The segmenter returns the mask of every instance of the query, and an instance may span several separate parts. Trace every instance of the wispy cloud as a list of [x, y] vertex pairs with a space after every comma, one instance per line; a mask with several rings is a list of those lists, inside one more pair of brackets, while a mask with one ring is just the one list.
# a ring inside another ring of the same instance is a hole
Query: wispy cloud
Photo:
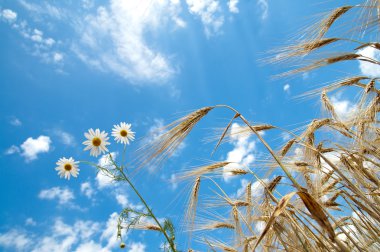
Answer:
[[13, 126], [21, 126], [22, 124], [21, 120], [16, 117], [11, 117], [9, 121], [9, 123]]
[[76, 143], [74, 136], [67, 132], [61, 129], [55, 129], [51, 131], [53, 132], [52, 133], [58, 137], [59, 141], [65, 145], [69, 146], [73, 146], [77, 144]]
[[[165, 121], [161, 118], [156, 118], [148, 120], [150, 121], [150, 126], [147, 131], [146, 137], [141, 141], [141, 146], [149, 145], [154, 144], [155, 141], [161, 136], [167, 132], [167, 130], [165, 127]], [[178, 157], [182, 151], [186, 148], [186, 142], [182, 141], [175, 151], [171, 153], [171, 157], [174, 158], [174, 157]], [[150, 163], [148, 167], [147, 168], [149, 172], [153, 172], [157, 169], [157, 165], [153, 164]]]
[[171, 189], [174, 190], [176, 190], [178, 186], [178, 179], [176, 175], [175, 174], [171, 174], [170, 177], [169, 181]]
[[87, 198], [91, 199], [95, 193], [95, 191], [90, 182], [84, 182], [83, 184], [82, 182], [80, 189], [81, 193], [85, 195]]
[[27, 10], [38, 18], [43, 15], [51, 17], [59, 20], [64, 18], [68, 15], [67, 14], [66, 10], [62, 8], [58, 8], [58, 7], [51, 4], [47, 1], [42, 2], [42, 0], [40, 4], [36, 4], [29, 1], [21, 0], [19, 0], [19, 3]]
[[259, 6], [260, 16], [262, 20], [264, 20], [268, 18], [269, 10], [269, 5], [267, 0], [257, 0], [257, 5]]
[[72, 49], [81, 60], [87, 64], [102, 71], [112, 72], [126, 79], [134, 81], [148, 81], [152, 83], [161, 83], [172, 77], [176, 70], [172, 65], [169, 58], [158, 50], [150, 46], [145, 37], [146, 33], [151, 33], [156, 34], [165, 27], [169, 26], [180, 27], [184, 25], [184, 21], [178, 16], [180, 9], [180, 3], [176, 1], [151, 1], [145, 0], [136, 2], [134, 1], [112, 0], [108, 6], [101, 6], [97, 8], [96, 14], [89, 14], [79, 21], [76, 28], [77, 32], [81, 36], [79, 42], [73, 44]]
[[63, 61], [63, 55], [61, 51], [60, 53], [56, 47], [57, 43], [58, 44], [56, 40], [49, 36], [45, 36], [43, 31], [39, 29], [30, 26], [27, 21], [23, 20], [19, 20], [18, 16], [16, 12], [9, 9], [7, 9], [0, 12], [0, 20], [4, 20], [9, 23], [11, 27], [15, 30], [25, 39], [31, 43], [25, 45], [26, 50], [32, 55], [42, 59], [42, 61], [49, 64], [50, 63], [61, 65]]
[[38, 196], [40, 199], [53, 200], [58, 200], [58, 202], [60, 205], [64, 205], [72, 203], [72, 201], [75, 197], [74, 198], [74, 194], [70, 189], [57, 187], [52, 187], [52, 188], [41, 190]]
[[14, 145], [13, 145], [7, 149], [4, 153], [6, 155], [11, 155], [16, 153], [20, 153], [20, 148]]
[[[129, 81], [132, 85], [167, 84], [179, 71], [179, 65], [172, 59], [176, 58], [160, 49], [160, 40], [164, 39], [160, 34], [187, 27], [183, 10], [183, 6], [187, 7], [192, 17], [199, 18], [203, 25], [206, 36], [210, 36], [221, 33], [221, 29], [224, 23], [226, 13], [238, 13], [238, 0], [230, 0], [221, 6], [222, 2], [215, 0], [186, 0], [186, 5], [177, 0], [145, 0], [137, 1], [111, 0], [100, 5], [92, 0], [82, 0], [77, 10], [73, 11], [63, 4], [60, 5], [46, 1], [36, 3], [23, 0], [19, 0], [20, 5], [28, 12], [32, 20], [19, 20], [17, 13], [11, 10], [3, 10], [1, 15], [2, 19], [11, 24], [13, 28], [19, 31], [21, 35], [32, 43], [30, 50], [32, 54], [41, 58], [44, 62], [53, 64], [61, 70], [65, 61], [73, 57], [77, 58], [88, 66], [106, 73], [112, 73]], [[49, 24], [49, 29], [55, 29], [59, 26], [65, 26], [74, 33], [69, 33], [69, 37], [58, 39], [46, 35], [43, 29], [38, 28], [28, 24], [33, 20], [41, 25]], [[263, 16], [267, 15], [267, 5], [266, 1], [261, 0], [259, 5], [263, 11]], [[171, 93], [174, 97], [178, 96], [178, 89], [173, 89]], [[155, 37], [154, 41], [148, 38]]]
[[82, 7], [86, 9], [88, 9], [93, 8], [95, 4], [94, 1], [95, 0], [83, 0], [81, 1], [82, 3]]
[[186, 0], [190, 13], [199, 17], [203, 23], [205, 34], [209, 37], [216, 34], [220, 33], [220, 30], [224, 22], [224, 16], [221, 8], [218, 1], [214, 0]]

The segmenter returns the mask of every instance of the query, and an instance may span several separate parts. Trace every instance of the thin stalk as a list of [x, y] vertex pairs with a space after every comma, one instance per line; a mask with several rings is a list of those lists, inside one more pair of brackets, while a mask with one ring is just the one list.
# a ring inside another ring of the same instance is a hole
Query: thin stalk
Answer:
[[175, 246], [174, 245], [172, 241], [167, 234], [160, 223], [157, 219], [147, 203], [146, 202], [142, 196], [125, 174], [121, 168], [117, 167], [121, 174], [124, 180], [128, 183], [144, 205], [149, 213], [149, 215], [153, 218], [156, 223], [160, 228], [165, 237], [169, 244], [172, 251], [175, 252], [176, 252]]
[[300, 184], [299, 184], [291, 174], [289, 171], [282, 163], [276, 155], [272, 149], [269, 145], [261, 136], [239, 112], [235, 109], [227, 105], [217, 105], [214, 107], [223, 107], [229, 109], [238, 114], [240, 118], [251, 130], [259, 139], [264, 145], [281, 168], [289, 179], [291, 180], [293, 184], [299, 191], [303, 191], [303, 189]]
[[[112, 163], [121, 174], [124, 180], [128, 183], [139, 198], [147, 210], [149, 214], [150, 218], [151, 216], [155, 222], [160, 228], [160, 229], [164, 235], [169, 244], [172, 251], [172, 252], [176, 252], [175, 246], [164, 229], [161, 224], [157, 219], [147, 203], [139, 192], [133, 184], [128, 178], [125, 173], [124, 174], [123, 168], [118, 166], [113, 159], [111, 154], [109, 154], [110, 159]], [[108, 169], [106, 169], [94, 163], [86, 161], [80, 161], [81, 163], [85, 163], [95, 167], [103, 171]]]

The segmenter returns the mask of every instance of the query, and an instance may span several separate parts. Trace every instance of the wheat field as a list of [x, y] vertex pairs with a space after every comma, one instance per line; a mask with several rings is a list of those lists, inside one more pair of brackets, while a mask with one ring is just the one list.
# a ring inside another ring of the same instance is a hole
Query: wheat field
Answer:
[[[207, 120], [207, 116], [215, 110], [224, 110], [227, 115], [231, 115], [231, 120], [215, 138], [215, 150], [235, 134], [254, 135], [266, 148], [268, 155], [261, 163], [261, 167], [250, 167], [225, 161], [214, 162], [182, 172], [176, 177], [192, 184], [188, 191], [189, 198], [183, 227], [189, 234], [189, 244], [202, 243], [211, 251], [380, 251], [380, 128], [377, 116], [380, 110], [380, 91], [378, 87], [380, 77], [370, 76], [345, 76], [340, 79], [331, 81], [320, 88], [312, 90], [300, 97], [319, 97], [325, 117], [315, 119], [309, 124], [298, 129], [282, 129], [273, 125], [252, 123], [236, 110], [226, 105], [204, 107], [168, 125], [164, 134], [151, 144], [142, 148], [141, 166], [151, 163], [161, 163], [169, 158], [200, 120]], [[361, 50], [368, 48], [380, 50], [378, 39], [380, 19], [380, 0], [367, 0], [360, 4], [342, 6], [320, 16], [319, 21], [305, 29], [299, 39], [294, 39], [291, 44], [272, 51], [265, 61], [274, 64], [295, 66], [274, 77], [282, 78], [320, 68], [326, 68], [349, 61], [361, 61], [380, 66], [376, 59], [362, 55]], [[356, 110], [342, 118], [337, 114], [329, 96], [335, 92], [351, 89], [356, 93]], [[244, 192], [226, 193], [225, 185], [217, 180], [227, 172], [229, 176], [244, 176], [248, 181]], [[261, 132], [284, 131], [292, 136], [281, 149], [272, 149]], [[214, 190], [202, 198], [202, 187], [212, 183]], [[239, 131], [233, 131], [231, 125], [238, 121], [245, 125]], [[162, 231], [159, 227], [136, 225], [131, 227]], [[253, 182], [259, 182], [263, 189], [258, 196]]]

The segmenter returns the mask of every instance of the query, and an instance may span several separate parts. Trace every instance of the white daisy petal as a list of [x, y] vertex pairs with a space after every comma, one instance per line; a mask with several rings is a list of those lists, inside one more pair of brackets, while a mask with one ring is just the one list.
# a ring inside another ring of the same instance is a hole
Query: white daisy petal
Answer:
[[75, 161], [71, 156], [69, 159], [65, 158], [60, 158], [56, 164], [57, 164], [57, 167], [55, 169], [57, 172], [58, 170], [58, 174], [61, 178], [65, 177], [64, 178], [69, 180], [70, 178], [70, 176], [77, 177], [80, 169], [77, 167], [79, 167], [78, 163], [80, 162]]
[[112, 130], [112, 134], [111, 134], [114, 138], [114, 139], [117, 143], [121, 142], [123, 144], [129, 144], [129, 141], [133, 141], [135, 137], [135, 131], [134, 133], [131, 129], [131, 124], [127, 124], [124, 122], [122, 122], [118, 125], [114, 125], [114, 127]]
[[110, 138], [106, 136], [109, 135], [104, 131], [102, 131], [102, 132], [98, 129], [93, 130], [92, 128], [87, 131], [89, 132], [84, 133], [85, 137], [89, 140], [84, 141], [83, 143], [86, 147], [84, 148], [85, 152], [86, 150], [90, 150], [90, 155], [96, 157], [101, 154], [108, 151], [109, 150], [105, 147], [110, 144], [110, 143], [106, 141]]

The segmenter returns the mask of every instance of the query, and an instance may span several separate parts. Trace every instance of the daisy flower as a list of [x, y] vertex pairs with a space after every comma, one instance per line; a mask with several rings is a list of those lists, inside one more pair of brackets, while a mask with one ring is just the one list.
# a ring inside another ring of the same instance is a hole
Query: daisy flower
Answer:
[[90, 150], [90, 155], [96, 157], [101, 154], [105, 152], [109, 152], [106, 146], [110, 144], [110, 143], [106, 141], [110, 138], [106, 136], [109, 135], [104, 131], [100, 132], [100, 130], [96, 128], [95, 132], [92, 128], [88, 130], [88, 134], [86, 131], [84, 134], [87, 139], [87, 140], [82, 143], [86, 146], [84, 150]]
[[128, 124], [124, 122], [122, 122], [118, 125], [114, 125], [114, 127], [112, 130], [112, 135], [117, 143], [121, 142], [121, 143], [125, 144], [129, 144], [129, 141], [133, 141], [135, 138], [135, 131], [134, 133], [131, 129], [131, 124]]
[[77, 177], [79, 173], [78, 163], [80, 162], [76, 161], [71, 157], [68, 159], [64, 157], [62, 158], [60, 158], [56, 164], [57, 164], [57, 166], [54, 170], [58, 171], [58, 175], [62, 178], [63, 177], [69, 180], [70, 178], [70, 176]]

